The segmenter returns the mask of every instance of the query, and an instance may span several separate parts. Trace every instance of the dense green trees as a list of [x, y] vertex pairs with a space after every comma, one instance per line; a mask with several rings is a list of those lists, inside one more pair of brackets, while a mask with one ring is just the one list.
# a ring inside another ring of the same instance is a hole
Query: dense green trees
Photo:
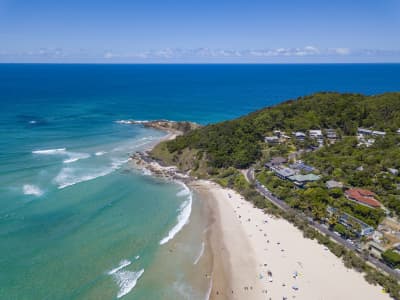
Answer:
[[[400, 169], [400, 135], [396, 133], [400, 125], [400, 93], [390, 93], [374, 96], [367, 96], [356, 94], [318, 93], [257, 111], [241, 118], [203, 127], [189, 132], [166, 144], [168, 149], [178, 161], [183, 149], [195, 149], [208, 164], [210, 172], [215, 173], [216, 169], [245, 168], [263, 158], [267, 159], [275, 155], [287, 155], [294, 147], [301, 148], [313, 143], [308, 140], [300, 144], [293, 139], [287, 144], [268, 147], [263, 140], [265, 134], [271, 134], [273, 130], [281, 130], [290, 135], [293, 131], [334, 128], [343, 139], [333, 145], [327, 145], [321, 149], [303, 154], [303, 159], [318, 169], [325, 178], [332, 178], [342, 181], [349, 186], [364, 187], [376, 192], [385, 206], [400, 215], [400, 177], [389, 173], [388, 168]], [[304, 195], [296, 193], [289, 184], [272, 178], [272, 185], [276, 186], [276, 194], [291, 203], [294, 207], [309, 211], [318, 218], [321, 214], [320, 210], [328, 204], [340, 208], [372, 225], [376, 226], [382, 216], [381, 212], [366, 211], [358, 205], [348, 203], [341, 194], [336, 194], [320, 196], [315, 193], [322, 192], [313, 188]], [[383, 138], [377, 138], [371, 147], [359, 146], [355, 136], [358, 126], [371, 127], [376, 130], [385, 130], [388, 134]]]
[[388, 250], [383, 253], [382, 252], [382, 256], [383, 260], [393, 267], [398, 268], [400, 267], [400, 254], [396, 252], [393, 250]]
[[[210, 165], [217, 168], [233, 166], [239, 168], [243, 168], [255, 162], [261, 155], [264, 134], [276, 130], [283, 130], [290, 134], [293, 131], [315, 129], [333, 128], [338, 129], [339, 134], [354, 135], [358, 126], [372, 127], [377, 130], [385, 130], [395, 132], [400, 126], [400, 93], [388, 93], [376, 96], [367, 96], [356, 94], [320, 93], [309, 96], [299, 98], [295, 101], [291, 100], [278, 105], [260, 110], [238, 119], [207, 126], [190, 132], [168, 143], [169, 152], [176, 152], [187, 147], [204, 150], [207, 154]], [[352, 144], [345, 144], [353, 147], [357, 142], [353, 139]]]

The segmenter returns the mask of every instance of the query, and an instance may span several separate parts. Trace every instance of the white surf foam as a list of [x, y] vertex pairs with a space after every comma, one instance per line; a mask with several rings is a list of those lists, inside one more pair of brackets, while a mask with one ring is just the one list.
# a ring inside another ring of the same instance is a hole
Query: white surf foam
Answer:
[[152, 173], [149, 169], [143, 168], [142, 170], [142, 174], [146, 176], [151, 176], [152, 174]]
[[111, 167], [108, 167], [100, 169], [100, 168], [94, 171], [90, 172], [84, 171], [87, 173], [81, 174], [78, 169], [75, 169], [71, 167], [67, 167], [63, 168], [60, 172], [54, 179], [54, 183], [57, 184], [59, 189], [61, 189], [83, 182], [95, 179], [101, 177], [105, 176], [120, 168], [123, 164], [129, 161], [129, 159], [123, 160], [115, 160], [111, 163]]
[[175, 195], [179, 197], [189, 196], [190, 194], [190, 190], [186, 189], [184, 189], [180, 191]]
[[116, 121], [115, 122], [115, 123], [122, 124], [131, 124], [134, 122], [131, 120], [118, 120]]
[[177, 223], [169, 232], [167, 236], [163, 238], [160, 242], [160, 246], [166, 243], [170, 240], [173, 239], [176, 234], [188, 223], [191, 213], [192, 199], [192, 195], [190, 190], [186, 185], [181, 182], [177, 182], [180, 184], [188, 191], [188, 200], [187, 200], [183, 202], [178, 210], [179, 214], [177, 218]]
[[203, 255], [204, 253], [205, 248], [205, 244], [206, 243], [202, 242], [200, 251], [194, 262], [194, 265], [196, 265], [199, 261]]
[[64, 163], [70, 163], [75, 162], [79, 160], [89, 158], [91, 154], [85, 153], [83, 153], [66, 151], [66, 148], [58, 148], [54, 149], [38, 150], [32, 151], [33, 154], [46, 155], [61, 155], [69, 157], [62, 162]]
[[145, 269], [141, 269], [141, 270], [137, 272], [127, 271], [119, 271], [113, 275], [120, 289], [117, 295], [117, 298], [121, 298], [130, 292], [136, 285], [139, 278], [143, 275]]
[[54, 149], [38, 150], [32, 151], [33, 155], [34, 154], [51, 155], [58, 154], [64, 154], [66, 150], [66, 148], [58, 148]]
[[110, 173], [114, 170], [112, 169], [104, 169], [100, 171], [95, 173], [91, 173], [83, 175], [77, 175], [75, 174], [75, 170], [71, 168], [63, 168], [59, 174], [58, 174], [54, 180], [54, 181], [58, 186], [59, 190], [69, 186], [75, 185], [75, 184], [95, 179], [96, 178], [108, 175]]
[[109, 271], [108, 274], [110, 275], [114, 274], [125, 267], [130, 265], [131, 263], [131, 261], [127, 260], [121, 260], [118, 267], [115, 268]]
[[141, 124], [150, 122], [147, 120], [122, 120], [124, 119], [115, 121], [115, 123], [122, 124]]
[[26, 195], [30, 195], [39, 196], [43, 195], [43, 191], [37, 186], [30, 184], [25, 184], [23, 187], [23, 193]]
[[141, 270], [137, 272], [129, 271], [124, 271], [123, 269], [131, 264], [131, 261], [127, 260], [122, 260], [117, 267], [107, 272], [107, 274], [112, 276], [118, 285], [119, 286], [119, 290], [117, 294], [117, 298], [121, 298], [127, 294], [134, 288], [136, 284], [138, 279], [143, 275], [144, 271], [144, 269]]
[[79, 160], [89, 158], [90, 156], [89, 154], [85, 153], [65, 152], [69, 157], [69, 158], [64, 160], [63, 163], [70, 163], [75, 162]]
[[107, 153], [108, 152], [103, 151], [99, 151], [94, 154], [97, 156], [101, 156]]

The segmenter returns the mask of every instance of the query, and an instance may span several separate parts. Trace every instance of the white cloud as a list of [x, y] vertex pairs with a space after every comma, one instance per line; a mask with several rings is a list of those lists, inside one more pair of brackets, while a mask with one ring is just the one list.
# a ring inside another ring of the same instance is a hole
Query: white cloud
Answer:
[[110, 49], [102, 51], [93, 51], [86, 49], [67, 50], [59, 48], [43, 48], [21, 52], [11, 52], [4, 49], [0, 49], [0, 61], [72, 61], [76, 60], [87, 61], [107, 61], [136, 62], [193, 61], [208, 61], [212, 62], [225, 61], [242, 61], [263, 62], [267, 61], [271, 62], [278, 61], [316, 61], [346, 58], [346, 59], [363, 59], [380, 58], [392, 61], [400, 61], [400, 50], [368, 49], [352, 49], [343, 47], [333, 48], [321, 48], [311, 45], [303, 47], [287, 48], [241, 49], [223, 49], [219, 48], [215, 49], [207, 48], [168, 48], [134, 52], [115, 52]]
[[115, 57], [113, 53], [110, 51], [108, 51], [104, 53], [103, 57], [106, 59], [111, 59]]
[[342, 55], [349, 55], [351, 52], [349, 48], [336, 48], [335, 51], [337, 54]]

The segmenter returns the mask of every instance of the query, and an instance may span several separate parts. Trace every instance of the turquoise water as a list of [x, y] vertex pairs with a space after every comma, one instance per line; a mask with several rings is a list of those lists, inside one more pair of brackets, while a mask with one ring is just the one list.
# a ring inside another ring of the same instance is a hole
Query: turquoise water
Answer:
[[[165, 182], [133, 170], [128, 162], [129, 154], [147, 147], [165, 134], [136, 125], [124, 125], [115, 121], [126, 119], [144, 120], [160, 118], [197, 121], [204, 124], [231, 118], [280, 101], [323, 90], [372, 94], [400, 90], [400, 65], [372, 65], [164, 65], [0, 65], [1, 140], [0, 145], [0, 299], [171, 299], [205, 299], [209, 283], [202, 276], [209, 269], [209, 261], [202, 256], [206, 218], [200, 200], [179, 183]], [[191, 211], [189, 223], [179, 231], [189, 216]]]

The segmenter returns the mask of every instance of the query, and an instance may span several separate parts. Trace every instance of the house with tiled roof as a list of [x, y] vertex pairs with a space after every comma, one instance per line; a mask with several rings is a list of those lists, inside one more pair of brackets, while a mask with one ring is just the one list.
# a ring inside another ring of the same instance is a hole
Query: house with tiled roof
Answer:
[[352, 188], [344, 192], [347, 199], [372, 208], [379, 208], [381, 207], [381, 203], [376, 199], [376, 194], [371, 191], [365, 189], [357, 188]]

